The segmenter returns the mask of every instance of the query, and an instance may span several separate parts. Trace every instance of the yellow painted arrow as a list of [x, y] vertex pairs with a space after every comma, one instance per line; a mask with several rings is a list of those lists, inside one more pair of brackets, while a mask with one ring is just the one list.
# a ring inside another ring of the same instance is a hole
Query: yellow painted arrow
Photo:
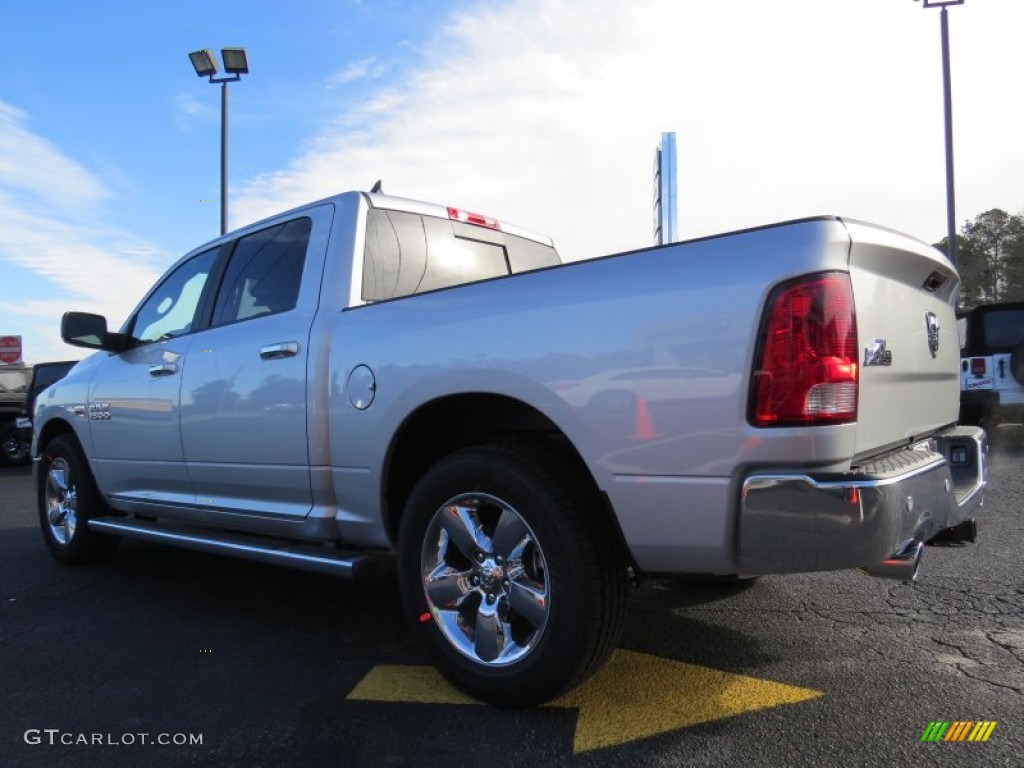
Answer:
[[[552, 702], [546, 706], [577, 709], [579, 713], [574, 740], [574, 752], [578, 753], [633, 741], [678, 729], [785, 704], [793, 704], [822, 696], [821, 692], [619, 649], [601, 671], [584, 685]], [[433, 667], [382, 665], [372, 669], [348, 696], [350, 700], [472, 705], [481, 703], [454, 688]]]

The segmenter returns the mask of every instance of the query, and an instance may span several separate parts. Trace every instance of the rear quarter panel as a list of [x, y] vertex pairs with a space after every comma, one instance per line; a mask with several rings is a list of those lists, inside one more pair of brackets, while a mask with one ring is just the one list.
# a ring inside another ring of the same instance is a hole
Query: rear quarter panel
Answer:
[[[600, 487], [610, 498], [635, 555], [648, 567], [669, 569], [687, 559], [709, 570], [727, 568], [732, 549], [735, 479], [743, 466], [803, 461], [805, 466], [849, 466], [855, 432], [851, 426], [757, 431], [746, 424], [749, 370], [765, 297], [776, 283], [804, 273], [847, 268], [849, 237], [838, 220], [824, 219], [767, 228], [568, 265], [350, 309], [333, 319], [330, 385], [331, 452], [344, 534], [358, 538], [380, 530], [382, 470], [391, 440], [409, 414], [432, 400], [459, 392], [491, 393], [518, 399], [541, 411], [573, 442]], [[356, 410], [346, 392], [349, 374], [359, 365], [372, 369], [377, 384], [372, 406]]]

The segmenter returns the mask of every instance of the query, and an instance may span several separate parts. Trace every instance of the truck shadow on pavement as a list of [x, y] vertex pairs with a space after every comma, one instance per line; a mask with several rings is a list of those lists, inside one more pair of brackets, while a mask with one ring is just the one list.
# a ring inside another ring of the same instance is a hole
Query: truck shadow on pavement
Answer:
[[[287, 669], [295, 680], [310, 679], [344, 697], [369, 667], [379, 664], [430, 664], [408, 629], [393, 575], [387, 574], [371, 583], [345, 581], [333, 577], [125, 540], [109, 562], [87, 567], [63, 566], [51, 560], [35, 527], [17, 527], [4, 530], [1, 598], [9, 599], [7, 628], [14, 633], [29, 632], [54, 637], [74, 636], [77, 651], [93, 656], [92, 669], [127, 663], [115, 676], [135, 676], [136, 685], [148, 678], [151, 685], [176, 684], [215, 659], [218, 676], [227, 681], [233, 673], [248, 676], [254, 666], [270, 677]], [[629, 624], [623, 646], [683, 661], [740, 667], [759, 660], [755, 637], [689, 618], [672, 618], [673, 609], [729, 600], [734, 594], [758, 588], [756, 582], [725, 585], [678, 585], [656, 581], [632, 591]], [[49, 679], [56, 686], [60, 665], [39, 664], [37, 682]], [[647, 623], [672, 626], [658, 633], [664, 642], [644, 640]], [[0, 640], [9, 634], [0, 629]]]

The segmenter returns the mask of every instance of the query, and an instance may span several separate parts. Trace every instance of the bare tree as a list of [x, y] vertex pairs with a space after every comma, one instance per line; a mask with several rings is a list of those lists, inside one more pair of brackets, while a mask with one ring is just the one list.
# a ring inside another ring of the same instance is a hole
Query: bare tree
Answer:
[[[1024, 300], [1024, 216], [1011, 214], [999, 209], [991, 209], [964, 223], [958, 238], [959, 254], [958, 267], [962, 281], [960, 300], [961, 307], [968, 308], [984, 303]], [[948, 238], [944, 238], [936, 247], [947, 253]]]

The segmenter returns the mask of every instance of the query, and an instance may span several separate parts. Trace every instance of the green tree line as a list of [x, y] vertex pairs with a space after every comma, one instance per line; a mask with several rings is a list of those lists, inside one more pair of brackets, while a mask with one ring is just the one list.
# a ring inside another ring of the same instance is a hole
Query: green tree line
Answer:
[[[969, 309], [984, 303], [1024, 301], [1024, 215], [1008, 213], [1000, 209], [991, 209], [964, 223], [957, 237], [959, 258], [958, 269], [962, 281], [959, 304], [962, 309]], [[948, 254], [948, 237], [933, 245]]]

